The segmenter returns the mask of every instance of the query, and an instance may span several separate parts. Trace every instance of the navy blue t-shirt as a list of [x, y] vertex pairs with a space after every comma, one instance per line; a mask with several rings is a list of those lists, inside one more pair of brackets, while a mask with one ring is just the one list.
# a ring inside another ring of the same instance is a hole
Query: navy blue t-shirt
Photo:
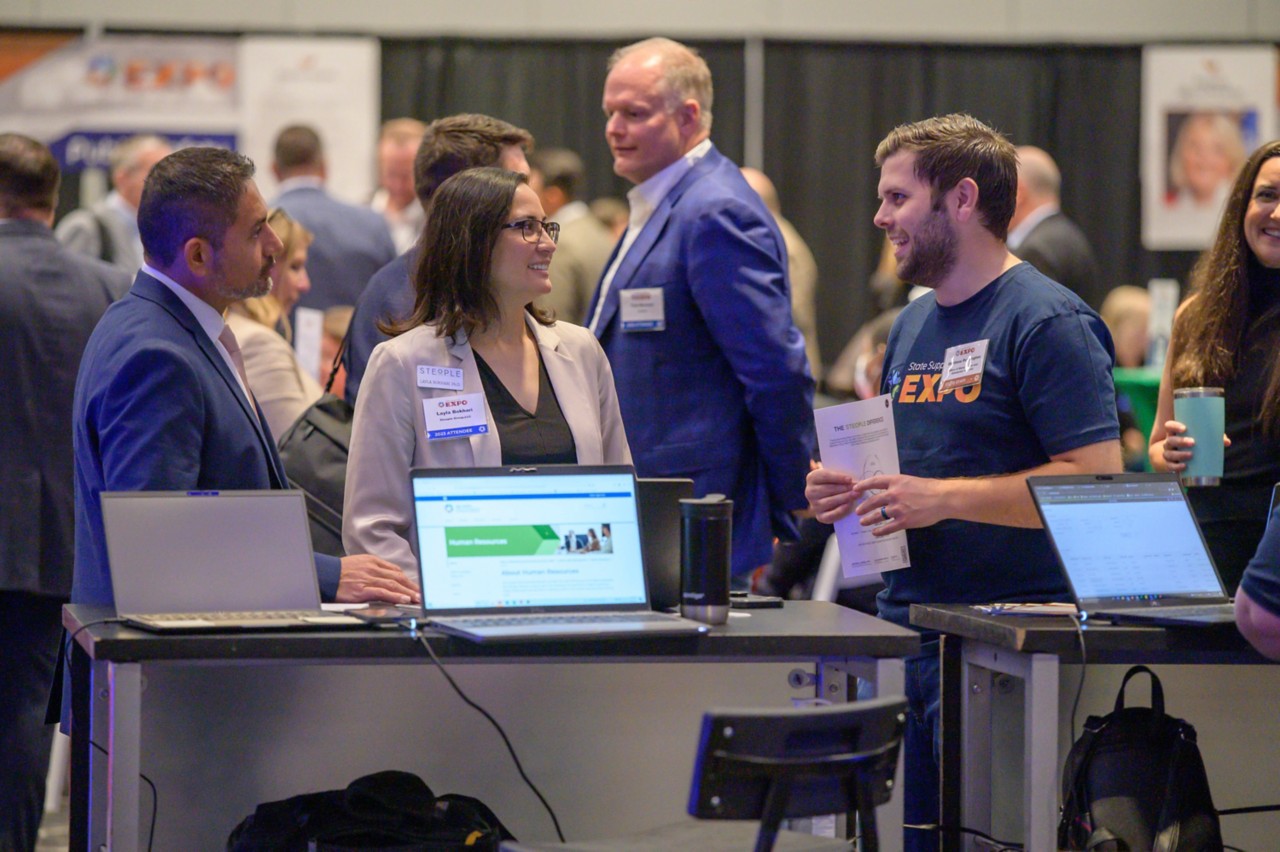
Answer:
[[1255, 554], [1246, 567], [1240, 587], [1256, 603], [1270, 614], [1280, 617], [1280, 506], [1270, 513], [1265, 532]]
[[[926, 478], [983, 477], [1023, 471], [1050, 462], [1050, 456], [1119, 437], [1112, 371], [1114, 353], [1110, 335], [1100, 318], [1075, 294], [1045, 277], [1029, 264], [1020, 263], [961, 304], [941, 307], [930, 292], [908, 305], [897, 318], [887, 344], [882, 392], [892, 394], [901, 473]], [[887, 587], [879, 596], [881, 616], [905, 626], [910, 603], [944, 603], [1063, 600], [1070, 595], [1044, 531], [946, 519], [928, 528], [907, 530], [911, 567], [884, 574]], [[944, 356], [947, 348], [988, 340], [981, 383], [939, 392]]]

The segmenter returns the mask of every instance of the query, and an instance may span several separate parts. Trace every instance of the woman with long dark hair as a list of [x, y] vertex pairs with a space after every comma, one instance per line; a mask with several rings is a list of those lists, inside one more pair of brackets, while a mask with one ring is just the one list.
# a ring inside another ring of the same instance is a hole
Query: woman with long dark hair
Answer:
[[1150, 440], [1149, 455], [1155, 470], [1182, 471], [1194, 452], [1194, 441], [1185, 436], [1185, 425], [1173, 419], [1173, 393], [1176, 388], [1205, 386], [1224, 387], [1227, 439], [1221, 485], [1189, 488], [1191, 502], [1225, 584], [1233, 593], [1262, 536], [1273, 486], [1280, 480], [1280, 141], [1273, 141], [1255, 151], [1236, 178], [1213, 246], [1202, 258], [1192, 273], [1192, 294], [1177, 313], [1160, 388], [1156, 420]]
[[460, 173], [443, 182], [432, 198], [414, 276], [416, 300], [410, 317], [384, 326], [385, 333], [397, 335], [374, 350], [358, 396], [347, 473], [344, 514], [344, 544], [349, 554], [371, 553], [398, 564], [413, 577], [418, 572], [409, 534], [414, 522], [408, 470], [415, 467], [478, 467], [558, 463], [627, 464], [631, 462], [610, 367], [595, 337], [583, 327], [560, 322], [531, 303], [552, 288], [548, 272], [560, 227], [546, 220], [539, 199], [521, 174], [497, 168], [475, 168]]

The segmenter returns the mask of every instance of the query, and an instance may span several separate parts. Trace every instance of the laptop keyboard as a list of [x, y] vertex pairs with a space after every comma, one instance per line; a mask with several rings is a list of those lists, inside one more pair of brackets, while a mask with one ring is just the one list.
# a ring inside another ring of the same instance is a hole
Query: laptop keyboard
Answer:
[[[290, 620], [294, 621], [323, 619], [326, 614], [312, 610], [255, 610], [253, 611], [226, 611], [183, 613], [149, 613], [142, 617], [152, 621], [173, 622], [201, 621], [212, 622], [245, 622]], [[332, 617], [342, 619], [342, 614], [334, 613]]]
[[1234, 609], [1232, 604], [1200, 604], [1196, 605], [1190, 605], [1163, 607], [1139, 610], [1139, 614], [1146, 614], [1158, 617], [1169, 617], [1173, 618], [1212, 615], [1220, 613], [1233, 613]]
[[637, 612], [635, 613], [588, 613], [553, 615], [549, 614], [535, 614], [449, 618], [450, 623], [464, 627], [489, 627], [518, 626], [532, 624], [604, 624], [646, 622], [663, 623], [672, 620], [669, 616], [651, 612]]

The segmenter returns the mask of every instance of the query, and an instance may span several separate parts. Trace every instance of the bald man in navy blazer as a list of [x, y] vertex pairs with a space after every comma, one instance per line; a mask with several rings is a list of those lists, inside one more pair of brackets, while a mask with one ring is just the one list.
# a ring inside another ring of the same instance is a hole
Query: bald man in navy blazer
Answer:
[[630, 191], [631, 224], [604, 273], [587, 316], [610, 360], [637, 473], [646, 477], [685, 476], [693, 478], [696, 494], [722, 493], [734, 500], [733, 572], [740, 587], [752, 570], [770, 561], [773, 536], [795, 538], [792, 511], [805, 506], [804, 481], [814, 449], [812, 388], [802, 337], [792, 321], [784, 242], [771, 215], [740, 173], [710, 142], [711, 74], [704, 61], [689, 48], [667, 39], [651, 39], [620, 49], [610, 61], [603, 102], [615, 172], [637, 185]]

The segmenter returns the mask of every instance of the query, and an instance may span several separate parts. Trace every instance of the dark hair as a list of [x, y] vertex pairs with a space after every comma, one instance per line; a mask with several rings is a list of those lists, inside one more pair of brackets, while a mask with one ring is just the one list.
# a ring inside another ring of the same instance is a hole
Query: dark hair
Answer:
[[323, 157], [323, 147], [317, 131], [309, 125], [290, 125], [281, 130], [275, 139], [274, 154], [274, 161], [277, 168], [283, 171], [319, 164]]
[[[490, 289], [491, 259], [498, 238], [512, 207], [516, 189], [528, 179], [520, 173], [492, 167], [466, 169], [445, 180], [434, 195], [427, 217], [418, 260], [412, 275], [416, 296], [413, 311], [407, 319], [393, 323], [380, 323], [379, 327], [385, 334], [396, 335], [425, 324], [435, 325], [440, 337], [454, 337], [460, 330], [469, 335], [477, 328], [483, 329], [498, 318], [499, 306]], [[542, 325], [552, 324], [551, 313], [531, 305], [527, 309]]]
[[579, 155], [567, 148], [546, 148], [535, 152], [529, 156], [530, 165], [542, 175], [545, 186], [559, 188], [570, 201], [577, 198], [585, 178], [585, 167]]
[[55, 209], [60, 177], [58, 165], [49, 149], [34, 138], [14, 133], [2, 133], [0, 137], [0, 216], [11, 218], [26, 209], [49, 211]]
[[216, 247], [221, 247], [224, 234], [236, 219], [241, 198], [255, 171], [254, 164], [248, 157], [228, 149], [209, 147], [190, 147], [174, 152], [157, 163], [145, 181], [137, 217], [141, 239], [147, 259], [165, 267], [171, 265], [186, 242], [195, 237], [206, 239]]
[[[1234, 377], [1244, 353], [1243, 341], [1251, 322], [1258, 318], [1251, 309], [1249, 281], [1261, 273], [1261, 266], [1245, 239], [1244, 220], [1258, 175], [1265, 162], [1280, 155], [1280, 141], [1273, 141], [1260, 146], [1245, 163], [1235, 179], [1212, 247], [1201, 256], [1191, 274], [1191, 290], [1196, 296], [1178, 315], [1169, 354], [1173, 387], [1221, 385]], [[1273, 363], [1259, 414], [1266, 434], [1275, 436], [1280, 429], [1280, 358]]]
[[527, 150], [533, 146], [534, 140], [530, 132], [503, 121], [483, 114], [458, 114], [433, 121], [428, 127], [415, 157], [414, 168], [415, 192], [425, 209], [433, 195], [445, 180], [457, 173], [470, 168], [497, 165], [505, 148], [516, 144]]
[[917, 177], [932, 186], [934, 203], [968, 176], [979, 188], [978, 211], [981, 224], [998, 239], [1005, 240], [1016, 203], [1017, 181], [1017, 150], [1002, 134], [969, 115], [957, 113], [897, 126], [879, 144], [875, 153], [875, 163], [879, 167], [893, 154], [905, 150], [916, 154], [914, 170]]

